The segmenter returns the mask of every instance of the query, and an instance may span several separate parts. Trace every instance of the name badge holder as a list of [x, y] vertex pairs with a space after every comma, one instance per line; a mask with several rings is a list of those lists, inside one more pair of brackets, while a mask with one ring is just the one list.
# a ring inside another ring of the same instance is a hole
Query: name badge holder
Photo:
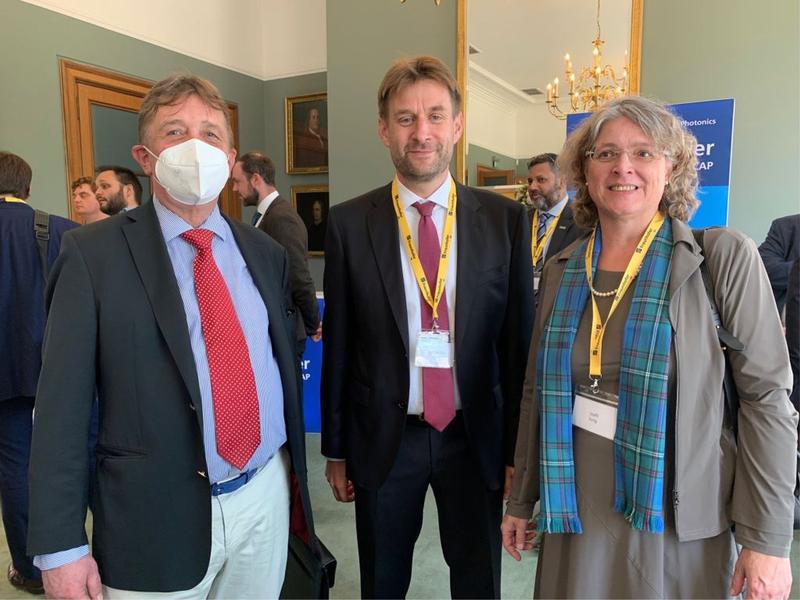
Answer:
[[440, 329], [434, 321], [434, 329], [421, 331], [418, 337], [414, 364], [418, 367], [451, 369], [454, 363], [453, 356], [453, 347], [449, 331]]
[[616, 431], [618, 404], [619, 400], [618, 395], [600, 390], [597, 385], [597, 380], [593, 380], [591, 386], [579, 385], [575, 397], [573, 411], [573, 425], [597, 435], [613, 440]]

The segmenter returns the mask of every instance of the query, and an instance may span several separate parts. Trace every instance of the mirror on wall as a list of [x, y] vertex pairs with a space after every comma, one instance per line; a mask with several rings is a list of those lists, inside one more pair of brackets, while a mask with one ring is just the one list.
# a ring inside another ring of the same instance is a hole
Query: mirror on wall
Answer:
[[[551, 114], [546, 103], [548, 83], [558, 76], [560, 82], [561, 108], [568, 112], [565, 54], [569, 53], [574, 73], [593, 64], [593, 43], [598, 33], [598, 0], [459, 0], [459, 75], [465, 94], [466, 135], [461, 150], [466, 179], [470, 185], [479, 185], [478, 174], [488, 168], [500, 171], [513, 171], [515, 183], [527, 177], [526, 161], [532, 156], [544, 152], [559, 152], [565, 138], [566, 123]], [[602, 66], [611, 65], [620, 77], [623, 67], [628, 67], [626, 84], [632, 93], [638, 93], [642, 7], [642, 0], [599, 0], [599, 21], [602, 44]]]

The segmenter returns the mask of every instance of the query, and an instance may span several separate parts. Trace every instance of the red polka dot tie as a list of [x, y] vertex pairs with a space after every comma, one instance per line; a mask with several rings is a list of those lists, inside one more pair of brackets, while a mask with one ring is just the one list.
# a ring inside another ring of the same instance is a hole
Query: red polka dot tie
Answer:
[[198, 302], [210, 376], [214, 411], [217, 451], [220, 456], [241, 471], [258, 446], [261, 439], [258, 398], [247, 344], [227, 286], [214, 259], [212, 251], [213, 232], [205, 229], [194, 229], [181, 234], [182, 238], [194, 246], [197, 250], [193, 266], [196, 295]]

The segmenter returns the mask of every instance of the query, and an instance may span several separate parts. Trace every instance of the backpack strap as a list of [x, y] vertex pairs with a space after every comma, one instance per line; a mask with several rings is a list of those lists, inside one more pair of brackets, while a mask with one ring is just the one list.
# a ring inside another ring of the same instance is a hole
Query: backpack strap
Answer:
[[34, 234], [36, 238], [40, 260], [42, 268], [42, 275], [46, 283], [49, 273], [48, 249], [50, 236], [49, 231], [49, 214], [39, 209], [35, 209], [34, 228]]
[[725, 371], [723, 385], [726, 411], [735, 435], [738, 431], [738, 419], [739, 401], [738, 392], [733, 377], [728, 352], [730, 350], [742, 352], [746, 346], [736, 337], [723, 327], [714, 295], [714, 286], [705, 256], [704, 237], [706, 229], [692, 229], [693, 236], [701, 251], [703, 259], [700, 265], [700, 269], [707, 297], [712, 313], [713, 320], [715, 325], [719, 342], [722, 349], [725, 361]]

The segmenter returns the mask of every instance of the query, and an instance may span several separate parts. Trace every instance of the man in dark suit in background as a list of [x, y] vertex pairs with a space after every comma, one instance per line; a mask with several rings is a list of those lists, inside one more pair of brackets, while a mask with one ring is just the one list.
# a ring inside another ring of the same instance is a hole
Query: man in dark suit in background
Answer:
[[534, 286], [538, 291], [538, 280], [545, 262], [585, 233], [574, 221], [566, 190], [566, 182], [559, 172], [557, 165], [557, 155], [553, 153], [544, 153], [533, 157], [528, 163], [528, 195], [533, 206], [531, 213], [532, 227], [532, 258], [535, 270]]
[[130, 169], [116, 165], [102, 165], [96, 169], [95, 194], [103, 212], [112, 216], [121, 212], [131, 210], [141, 205], [143, 191], [142, 186], [137, 177]]
[[775, 298], [779, 313], [783, 313], [786, 297], [789, 274], [793, 264], [800, 256], [800, 214], [794, 214], [777, 219], [773, 221], [765, 240], [758, 249], [767, 271]]
[[[41, 366], [41, 348], [45, 323], [44, 292], [45, 275], [34, 227], [34, 209], [27, 204], [33, 171], [24, 159], [9, 152], [0, 152], [0, 348], [3, 358], [0, 362], [0, 499], [2, 503], [2, 516], [11, 559], [7, 574], [10, 583], [17, 588], [36, 593], [42, 593], [41, 575], [25, 552], [28, 521], [28, 466], [31, 447], [32, 417], [36, 388]], [[58, 256], [62, 234], [78, 225], [63, 218], [51, 215], [48, 220], [49, 235], [46, 260], [49, 268]]]
[[[262, 232], [223, 217], [216, 203], [236, 157], [227, 105], [211, 82], [188, 75], [175, 75], [157, 83], [143, 100], [139, 118], [139, 143], [131, 152], [152, 181], [153, 202], [66, 235], [47, 290], [48, 321], [38, 393], [31, 465], [31, 512], [28, 549], [40, 565], [47, 593], [58, 598], [94, 597], [138, 597], [143, 592], [182, 592], [182, 597], [278, 597], [287, 559], [291, 496], [292, 525], [314, 545], [306, 481], [303, 428], [299, 398], [293, 319], [286, 308], [288, 267], [285, 250]], [[96, 388], [100, 413], [92, 555], [84, 528], [88, 484], [86, 438]]]
[[271, 159], [258, 152], [248, 152], [238, 159], [232, 170], [233, 189], [239, 194], [245, 206], [257, 206], [253, 219], [253, 225], [265, 232], [286, 249], [289, 261], [289, 286], [293, 308], [296, 312], [296, 331], [298, 356], [304, 351], [306, 337], [313, 337], [318, 340], [321, 333], [318, 304], [314, 284], [308, 268], [308, 252], [306, 227], [297, 212], [288, 201], [281, 197], [275, 186], [275, 168]]
[[500, 595], [500, 520], [504, 485], [511, 475], [521, 392], [533, 318], [533, 294], [529, 224], [524, 207], [497, 195], [455, 184], [448, 170], [454, 146], [464, 130], [457, 84], [441, 60], [424, 56], [396, 61], [386, 74], [379, 90], [379, 137], [389, 150], [397, 172], [393, 182], [329, 210], [324, 288], [326, 304], [322, 386], [322, 452], [328, 459], [326, 475], [337, 501], [355, 501], [362, 596], [404, 598], [410, 582], [413, 549], [421, 527], [425, 495], [430, 485], [436, 498], [443, 554], [449, 567], [452, 596], [496, 598]]

